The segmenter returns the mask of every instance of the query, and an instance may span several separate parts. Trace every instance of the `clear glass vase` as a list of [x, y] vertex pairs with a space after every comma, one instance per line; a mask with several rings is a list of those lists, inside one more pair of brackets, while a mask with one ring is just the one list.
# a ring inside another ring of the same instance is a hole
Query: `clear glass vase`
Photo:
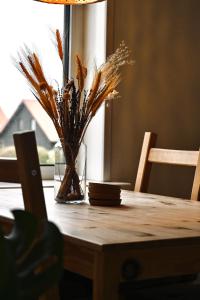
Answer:
[[55, 161], [54, 184], [54, 190], [55, 200], [60, 203], [79, 203], [85, 200], [86, 192], [86, 145], [83, 143], [81, 143], [78, 153], [73, 153], [73, 151], [63, 151], [64, 143], [59, 140], [54, 147], [55, 151]]

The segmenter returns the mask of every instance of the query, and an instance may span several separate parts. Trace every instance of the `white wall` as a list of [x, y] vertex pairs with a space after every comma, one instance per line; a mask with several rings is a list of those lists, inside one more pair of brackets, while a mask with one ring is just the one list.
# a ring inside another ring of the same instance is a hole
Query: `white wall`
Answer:
[[[99, 66], [105, 61], [106, 45], [106, 3], [102, 1], [102, 3], [73, 7], [73, 15], [72, 46], [72, 62], [75, 54], [81, 55], [84, 62], [88, 69], [88, 74], [87, 85], [89, 87], [93, 77], [93, 72], [95, 64]], [[104, 125], [105, 109], [103, 105], [101, 108], [93, 119], [87, 130], [85, 138], [85, 142], [87, 146], [87, 178], [91, 180], [103, 180], [104, 174]], [[74, 73], [74, 67], [72, 64], [72, 73]]]

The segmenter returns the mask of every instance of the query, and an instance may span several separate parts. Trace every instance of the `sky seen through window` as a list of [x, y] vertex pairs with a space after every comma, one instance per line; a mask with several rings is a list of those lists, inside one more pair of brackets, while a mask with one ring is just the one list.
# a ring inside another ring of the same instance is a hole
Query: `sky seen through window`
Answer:
[[51, 30], [58, 28], [63, 33], [63, 5], [52, 5], [36, 2], [32, 0], [22, 0], [18, 1], [13, 1], [12, 5], [7, 1], [2, 1], [0, 12], [0, 32], [1, 36], [0, 75], [1, 88], [0, 99], [0, 106], [4, 112], [9, 118], [17, 108], [20, 102], [25, 99], [34, 99], [34, 98], [26, 81], [14, 65], [12, 57], [17, 58], [17, 54], [21, 47], [26, 45], [31, 49], [36, 50], [41, 60], [46, 76], [51, 80], [53, 85], [55, 85], [55, 80], [61, 83], [62, 81], [62, 66], [57, 54], [56, 49], [52, 41], [52, 34]]

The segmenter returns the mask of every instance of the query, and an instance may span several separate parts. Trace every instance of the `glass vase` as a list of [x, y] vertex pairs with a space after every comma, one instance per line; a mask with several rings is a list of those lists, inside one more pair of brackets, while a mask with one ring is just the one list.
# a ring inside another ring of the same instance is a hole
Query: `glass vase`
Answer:
[[[78, 150], [74, 151], [70, 149], [66, 150], [67, 147], [64, 142], [58, 141], [55, 146], [55, 161], [54, 184], [54, 190], [55, 200], [60, 203], [79, 203], [84, 201], [86, 193], [86, 145], [82, 142]], [[65, 151], [62, 151], [64, 147]]]

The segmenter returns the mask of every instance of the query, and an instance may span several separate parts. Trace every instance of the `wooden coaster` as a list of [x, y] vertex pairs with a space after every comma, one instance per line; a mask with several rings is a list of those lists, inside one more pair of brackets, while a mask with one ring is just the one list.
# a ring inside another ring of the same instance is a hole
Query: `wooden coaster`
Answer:
[[89, 192], [88, 194], [89, 198], [94, 199], [109, 199], [111, 200], [120, 199], [120, 192], [114, 193], [97, 193]]
[[89, 198], [89, 203], [94, 206], [119, 206], [121, 203], [121, 199], [112, 200], [106, 199], [108, 200], [93, 199]]
[[113, 191], [115, 192], [120, 191], [120, 187], [115, 185], [109, 184], [97, 183], [89, 182], [89, 191], [92, 192], [97, 192], [97, 193]]
[[88, 188], [88, 192], [92, 193], [103, 194], [107, 193], [110, 194], [118, 194], [122, 191], [119, 189], [118, 190], [112, 189], [108, 189], [104, 188], [106, 189], [98, 188]]

